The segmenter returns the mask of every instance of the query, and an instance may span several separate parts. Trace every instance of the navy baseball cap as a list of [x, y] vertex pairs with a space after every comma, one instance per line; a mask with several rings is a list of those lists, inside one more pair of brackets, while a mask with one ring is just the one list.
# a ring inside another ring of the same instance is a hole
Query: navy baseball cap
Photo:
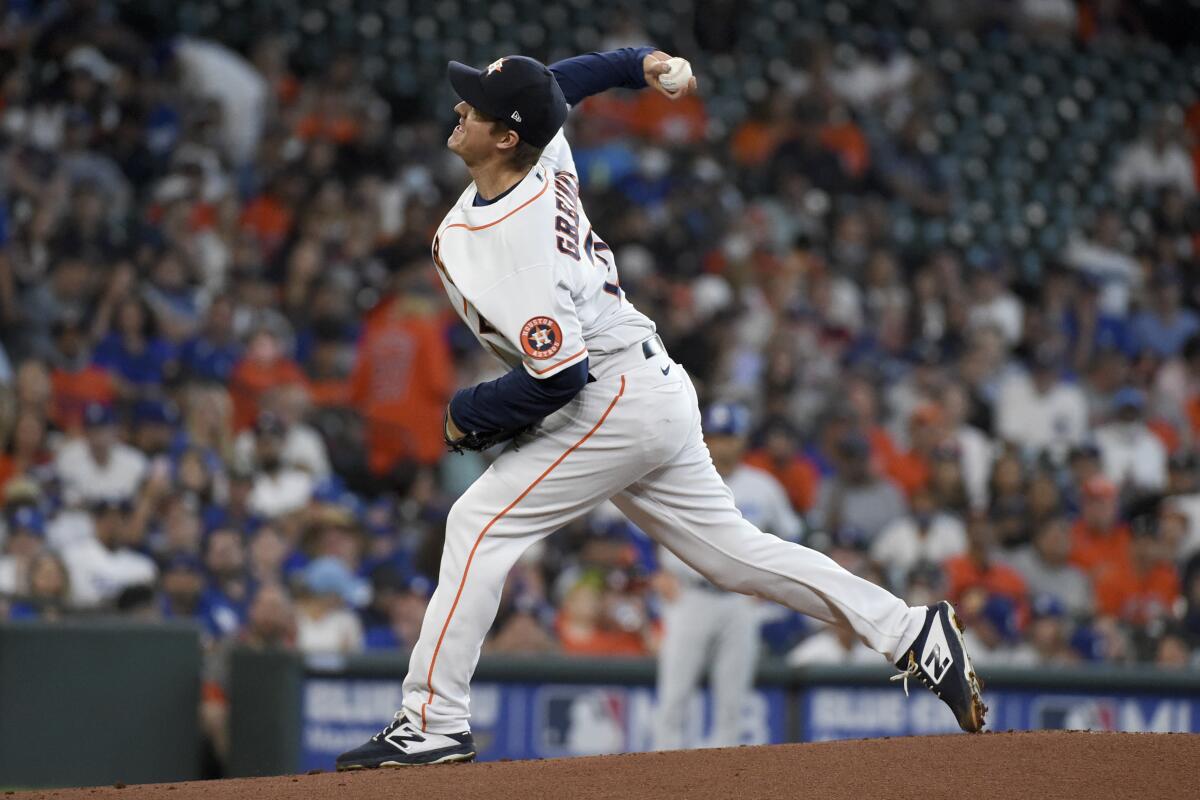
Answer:
[[518, 134], [521, 140], [540, 148], [547, 146], [566, 120], [568, 108], [564, 95], [554, 76], [546, 66], [537, 60], [523, 56], [505, 56], [493, 62], [483, 71], [456, 61], [449, 61], [448, 78], [454, 90], [462, 100], [487, 115], [501, 121]]
[[750, 413], [743, 405], [728, 403], [715, 403], [707, 409], [702, 421], [702, 427], [705, 434], [710, 435], [745, 436], [749, 432], [750, 424]]

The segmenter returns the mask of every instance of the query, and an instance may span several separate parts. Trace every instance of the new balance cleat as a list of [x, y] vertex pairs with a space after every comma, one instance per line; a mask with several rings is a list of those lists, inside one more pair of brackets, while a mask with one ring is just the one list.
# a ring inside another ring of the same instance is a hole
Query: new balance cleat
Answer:
[[424, 732], [417, 726], [411, 723], [402, 712], [398, 712], [389, 726], [359, 747], [337, 756], [336, 767], [338, 771], [437, 764], [451, 762], [472, 761], [477, 754], [471, 733], [443, 734]]
[[902, 680], [907, 696], [909, 677], [918, 680], [950, 707], [962, 729], [968, 732], [979, 732], [984, 726], [987, 708], [982, 699], [982, 683], [976, 674], [967, 654], [962, 634], [963, 628], [950, 602], [943, 601], [928, 607], [925, 624], [921, 632], [905, 654], [897, 662], [895, 666], [903, 671], [890, 680]]

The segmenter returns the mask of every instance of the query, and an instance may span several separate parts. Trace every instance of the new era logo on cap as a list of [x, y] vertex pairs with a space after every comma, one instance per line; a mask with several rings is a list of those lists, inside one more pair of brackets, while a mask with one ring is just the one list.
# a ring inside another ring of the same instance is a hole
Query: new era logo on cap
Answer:
[[521, 122], [522, 118], [518, 111], [514, 111], [511, 115], [511, 119], [517, 122]]

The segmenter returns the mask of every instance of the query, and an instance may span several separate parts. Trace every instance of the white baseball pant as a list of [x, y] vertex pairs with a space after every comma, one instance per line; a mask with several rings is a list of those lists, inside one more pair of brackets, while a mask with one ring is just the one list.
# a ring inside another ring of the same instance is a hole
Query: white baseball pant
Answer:
[[469, 730], [470, 683], [486, 635], [493, 622], [507, 573], [527, 547], [609, 499], [646, 533], [721, 588], [778, 602], [826, 623], [848, 626], [868, 645], [894, 662], [919, 633], [926, 610], [911, 608], [884, 589], [846, 571], [823, 554], [762, 532], [742, 518], [712, 462], [703, 439], [695, 390], [684, 370], [661, 351], [647, 359], [637, 344], [590, 366], [595, 380], [531, 434], [506, 448], [491, 466], [455, 503], [449, 514], [438, 585], [429, 604], [404, 684], [404, 710], [426, 730], [440, 734]]

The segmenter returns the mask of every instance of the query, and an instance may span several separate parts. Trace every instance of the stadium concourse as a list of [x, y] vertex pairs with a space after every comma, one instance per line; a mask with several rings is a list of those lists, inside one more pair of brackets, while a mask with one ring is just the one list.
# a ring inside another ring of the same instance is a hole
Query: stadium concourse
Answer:
[[[673, 3], [667, 12], [602, 14], [588, 2], [118, 2], [67, 0], [55, 4], [8, 3], [0, 46], [0, 500], [0, 620], [121, 616], [198, 619], [212, 660], [203, 713], [220, 759], [227, 648], [240, 642], [335, 654], [411, 646], [431, 587], [448, 506], [486, 466], [486, 459], [445, 454], [439, 426], [450, 392], [499, 372], [445, 305], [428, 257], [432, 230], [466, 179], [442, 145], [453, 116], [443, 68], [450, 57], [482, 65], [515, 50], [550, 60], [586, 50], [650, 41], [691, 58], [703, 92], [673, 106], [652, 93], [596, 98], [573, 112], [569, 130], [589, 211], [615, 252], [627, 297], [659, 322], [668, 351], [692, 373], [705, 400], [747, 404], [755, 422], [746, 461], [777, 476], [806, 525], [803, 541], [917, 604], [947, 595], [958, 604], [980, 666], [1149, 662], [1170, 670], [1194, 667], [1200, 642], [1200, 264], [1200, 50], [1177, 37], [1195, 25], [1194, 4], [1076, 3], [895, 2]], [[659, 639], [653, 548], [617, 514], [596, 514], [547, 539], [514, 568], [488, 648], [493, 652], [653, 655]], [[874, 656], [858, 644], [790, 617], [765, 626], [761, 646], [793, 663], [850, 663]]]

